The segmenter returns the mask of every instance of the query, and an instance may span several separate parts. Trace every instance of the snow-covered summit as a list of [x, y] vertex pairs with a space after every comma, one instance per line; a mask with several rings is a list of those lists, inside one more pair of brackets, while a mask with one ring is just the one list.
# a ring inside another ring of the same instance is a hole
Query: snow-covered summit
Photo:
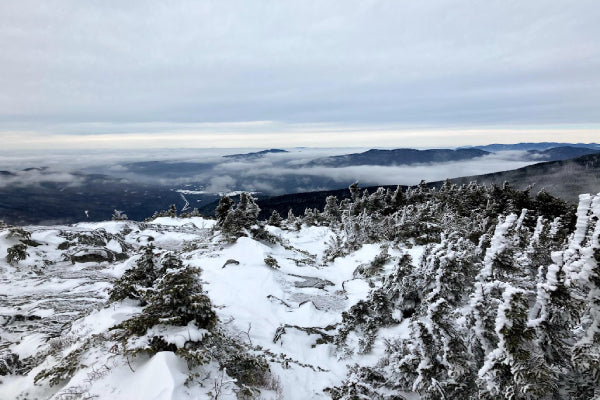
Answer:
[[236, 206], [226, 199], [218, 206], [216, 219], [161, 217], [149, 222], [116, 221], [47, 227], [0, 227], [0, 298], [0, 399], [330, 399], [467, 398], [503, 398], [516, 393], [518, 398], [548, 398], [559, 395], [581, 400], [597, 395], [599, 328], [600, 195], [582, 195], [578, 210], [543, 193], [534, 198], [508, 187], [454, 186], [449, 184], [436, 191], [423, 186], [405, 192], [382, 189], [370, 194], [351, 186], [352, 200], [328, 199], [323, 211], [307, 209], [303, 217], [272, 215], [270, 224], [256, 220], [258, 209], [248, 194]]

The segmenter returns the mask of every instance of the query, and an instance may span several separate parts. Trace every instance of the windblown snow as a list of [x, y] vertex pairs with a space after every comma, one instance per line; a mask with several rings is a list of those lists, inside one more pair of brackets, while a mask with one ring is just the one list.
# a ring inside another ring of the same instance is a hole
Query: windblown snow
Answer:
[[[270, 354], [281, 354], [292, 363], [269, 365], [281, 383], [276, 391], [263, 391], [263, 398], [304, 399], [328, 398], [322, 388], [338, 385], [346, 375], [346, 362], [338, 360], [331, 343], [316, 344], [317, 336], [301, 329], [310, 328], [325, 329], [341, 321], [340, 313], [367, 296], [370, 288], [366, 281], [352, 277], [357, 265], [371, 262], [380, 251], [379, 245], [367, 245], [329, 265], [323, 265], [323, 254], [333, 233], [326, 227], [304, 227], [297, 232], [268, 227], [271, 234], [279, 236], [282, 244], [268, 245], [248, 237], [240, 237], [234, 244], [223, 244], [211, 229], [216, 221], [199, 218], [184, 219], [159, 218], [150, 223], [121, 222], [85, 223], [69, 226], [24, 228], [39, 245], [28, 249], [28, 257], [16, 265], [1, 264], [0, 296], [1, 348], [18, 355], [20, 359], [41, 358], [41, 362], [25, 375], [0, 376], [0, 399], [43, 399], [88, 398], [113, 400], [204, 399], [215, 398], [215, 385], [222, 385], [220, 399], [236, 399], [232, 381], [213, 365], [208, 365], [196, 380], [189, 383], [186, 363], [171, 352], [160, 352], [149, 358], [142, 356], [126, 359], [120, 356], [118, 343], [98, 343], [84, 354], [83, 366], [67, 382], [52, 386], [45, 382], [34, 383], [35, 375], [58, 362], [59, 355], [65, 355], [78, 344], [98, 334], [106, 333], [111, 327], [140, 312], [141, 307], [130, 301], [106, 304], [107, 294], [112, 282], [135, 262], [136, 256], [118, 261], [97, 260], [86, 262], [74, 262], [70, 257], [78, 251], [88, 254], [101, 249], [116, 254], [151, 243], [161, 252], [173, 251], [180, 254], [187, 265], [201, 268], [203, 286], [214, 305], [220, 321], [232, 334]], [[182, 347], [187, 340], [200, 340], [205, 333], [191, 324], [189, 326], [165, 328], [168, 341]], [[102, 246], [76, 246], [59, 250], [60, 244], [73, 234], [104, 239]], [[4, 254], [15, 242], [5, 229], [0, 235], [0, 254]], [[279, 269], [264, 265], [268, 255], [278, 261]], [[415, 247], [409, 250], [417, 258], [421, 248]], [[404, 250], [393, 249], [391, 255], [400, 255]], [[280, 327], [286, 327], [284, 333], [275, 338]], [[377, 355], [371, 354], [364, 359], [373, 360]], [[230, 259], [239, 262], [226, 264]]]

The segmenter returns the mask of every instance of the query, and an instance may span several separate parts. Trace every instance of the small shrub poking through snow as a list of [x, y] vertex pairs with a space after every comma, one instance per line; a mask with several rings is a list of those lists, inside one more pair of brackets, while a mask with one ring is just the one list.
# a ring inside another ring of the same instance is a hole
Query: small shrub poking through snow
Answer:
[[269, 255], [264, 259], [264, 263], [268, 266], [275, 269], [279, 269], [280, 267], [276, 259], [273, 257]]
[[142, 255], [137, 261], [135, 265], [124, 273], [122, 277], [115, 282], [109, 294], [111, 301], [119, 301], [127, 298], [139, 300], [145, 305], [148, 290], [153, 284], [158, 277], [158, 273], [155, 261], [154, 248], [152, 244], [144, 247], [144, 251]]
[[[215, 326], [217, 319], [210, 300], [203, 292], [199, 279], [200, 269], [182, 266], [176, 269], [167, 269], [162, 277], [158, 278], [154, 287], [148, 291], [147, 299], [148, 305], [143, 309], [142, 313], [120, 324], [116, 327], [124, 330], [125, 337], [136, 335], [145, 335], [149, 329], [157, 325], [185, 326], [192, 322], [197, 328], [210, 330]], [[147, 350], [153, 352], [162, 349], [155, 344], [160, 343], [157, 338]], [[163, 350], [171, 350], [170, 346]]]
[[24, 244], [20, 243], [11, 247], [7, 250], [6, 261], [10, 264], [15, 264], [22, 260], [24, 260], [27, 256], [26, 248], [28, 247]]

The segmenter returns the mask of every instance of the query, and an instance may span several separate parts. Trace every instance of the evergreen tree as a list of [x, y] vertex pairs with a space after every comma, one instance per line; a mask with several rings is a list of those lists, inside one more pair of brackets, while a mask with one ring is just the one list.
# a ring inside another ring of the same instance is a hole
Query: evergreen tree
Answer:
[[359, 198], [360, 194], [359, 186], [358, 182], [354, 182], [353, 184], [349, 186], [349, 189], [351, 194], [351, 198], [352, 202], [357, 202]]
[[455, 326], [456, 317], [445, 300], [441, 299], [429, 305], [425, 318], [413, 318], [410, 325], [411, 331], [409, 338], [403, 341], [389, 344], [386, 351], [389, 355], [389, 362], [385, 369], [385, 375], [393, 377], [399, 389], [418, 392], [422, 399], [441, 399], [468, 398], [475, 388], [475, 380], [468, 352], [462, 338], [462, 334]]
[[528, 296], [526, 291], [510, 286], [506, 286], [503, 292], [503, 301], [499, 308], [496, 319], [495, 330], [499, 338], [497, 347], [487, 355], [483, 367], [478, 371], [483, 398], [495, 399], [500, 397], [507, 399], [518, 399], [543, 398], [556, 389], [553, 373], [543, 361], [543, 356], [540, 350], [536, 345], [534, 329], [528, 325]]
[[19, 243], [7, 249], [6, 261], [10, 264], [15, 264], [22, 260], [25, 260], [27, 256], [27, 252], [26, 251], [27, 247], [24, 243]]
[[333, 196], [327, 196], [324, 208], [323, 215], [324, 220], [328, 222], [330, 225], [335, 224], [341, 221], [341, 212], [337, 201], [337, 197]]
[[175, 204], [171, 204], [168, 211], [166, 216], [173, 218], [176, 218], [177, 216], [177, 210]]
[[236, 238], [242, 236], [244, 232], [249, 230], [254, 226], [258, 224], [258, 217], [260, 210], [251, 194], [245, 193], [241, 193], [240, 200], [235, 209], [229, 211], [222, 224], [221, 225], [222, 231], [231, 238]]
[[543, 358], [538, 361], [552, 372], [553, 385], [547, 396], [553, 399], [563, 398], [567, 392], [572, 391], [571, 387], [578, 379], [573, 377], [573, 365], [571, 359], [572, 353], [573, 337], [572, 333], [576, 326], [579, 315], [579, 302], [572, 298], [569, 289], [565, 284], [565, 274], [561, 266], [553, 264], [547, 267], [540, 266], [538, 278], [536, 301], [530, 312], [529, 326], [535, 329], [535, 341], [541, 352]]
[[149, 299], [148, 305], [142, 313], [156, 323], [171, 325], [184, 326], [193, 321], [198, 328], [213, 329], [217, 318], [212, 308], [211, 300], [203, 292], [199, 279], [200, 269], [188, 267], [181, 267], [176, 269], [167, 269], [165, 273], [157, 282], [156, 287]]
[[[115, 328], [123, 329], [125, 336], [138, 335], [144, 335], [149, 328], [159, 324], [166, 325], [185, 326], [192, 322], [199, 328], [209, 330], [213, 329], [217, 321], [217, 317], [213, 309], [209, 297], [204, 294], [200, 280], [200, 269], [184, 266], [176, 256], [171, 255], [162, 262], [161, 275], [154, 283], [153, 287], [146, 293], [147, 304], [142, 313], [116, 326]], [[154, 351], [169, 350], [171, 347], [159, 337], [155, 337], [150, 347]]]
[[277, 227], [280, 227], [283, 220], [279, 213], [275, 210], [274, 209], [267, 223], [269, 225]]
[[395, 190], [391, 198], [391, 205], [394, 210], [399, 210], [401, 206], [405, 205], [406, 199], [404, 193], [401, 187], [398, 185]]
[[109, 297], [111, 301], [117, 301], [129, 298], [139, 300], [142, 304], [146, 303], [149, 291], [160, 274], [155, 262], [154, 246], [150, 244], [143, 247], [143, 253], [134, 266], [126, 271], [114, 284], [112, 289], [110, 290]]
[[572, 350], [572, 360], [579, 377], [577, 381], [577, 398], [600, 398], [600, 196], [581, 195], [577, 213], [578, 217], [575, 231], [568, 248], [563, 255], [565, 272], [568, 280], [577, 286], [579, 296], [583, 303], [583, 311], [581, 315], [581, 331]]
[[232, 209], [234, 202], [230, 197], [226, 196], [222, 196], [215, 210], [215, 216], [217, 220], [217, 225], [223, 225], [226, 218]]
[[115, 221], [123, 221], [128, 219], [127, 215], [122, 211], [114, 209], [113, 215], [112, 216], [112, 220]]

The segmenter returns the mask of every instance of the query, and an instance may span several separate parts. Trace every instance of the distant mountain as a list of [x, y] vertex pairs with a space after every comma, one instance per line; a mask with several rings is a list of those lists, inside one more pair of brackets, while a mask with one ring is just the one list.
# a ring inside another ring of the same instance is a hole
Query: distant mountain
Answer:
[[177, 178], [193, 176], [203, 173], [209, 172], [217, 164], [213, 163], [187, 162], [159, 161], [144, 161], [142, 162], [135, 162], [122, 164], [126, 171], [135, 174], [150, 176], [156, 178]]
[[252, 160], [264, 157], [266, 154], [275, 153], [287, 153], [288, 151], [287, 150], [279, 149], [266, 149], [268, 150], [264, 150], [257, 152], [246, 153], [240, 154], [235, 154], [222, 156], [225, 158], [228, 158], [242, 160]]
[[585, 155], [592, 154], [600, 152], [600, 148], [579, 147], [569, 146], [563, 146], [559, 147], [555, 147], [544, 150], [528, 150], [527, 153], [534, 159], [542, 161], [554, 161], [565, 160], [578, 157]]
[[480, 146], [475, 146], [461, 147], [463, 148], [484, 150], [489, 152], [493, 152], [515, 150], [520, 150], [524, 151], [533, 150], [545, 150], [557, 147], [581, 147], [600, 150], [600, 144], [592, 143], [570, 143], [548, 142], [542, 142], [540, 143], [528, 143], [506, 144], [492, 144]]
[[452, 149], [441, 149], [419, 150], [407, 148], [399, 148], [401, 149], [386, 150], [372, 149], [362, 153], [356, 153], [344, 155], [326, 157], [313, 160], [307, 166], [345, 167], [349, 166], [366, 165], [378, 165], [382, 166], [401, 165], [406, 165], [428, 163], [436, 163], [454, 161], [462, 161], [482, 157], [491, 153], [476, 148], [451, 150]]
[[475, 181], [481, 184], [495, 184], [500, 185], [507, 181], [517, 188], [523, 189], [529, 186], [533, 186], [533, 193], [543, 189], [551, 194], [571, 202], [577, 202], [579, 193], [590, 193], [595, 194], [600, 192], [600, 152], [579, 157], [573, 159], [540, 163], [513, 170], [482, 175], [457, 178], [450, 181], [459, 184]]
[[[347, 188], [355, 179], [349, 175], [338, 177], [319, 173], [310, 175], [284, 172], [249, 178], [231, 171], [220, 171], [217, 163], [156, 161], [121, 164], [119, 171], [124, 173], [121, 178], [104, 174], [68, 173], [37, 167], [18, 171], [0, 170], [0, 220], [13, 224], [68, 223], [82, 220], [95, 221], [110, 219], [114, 209], [123, 210], [132, 220], [144, 220], [156, 211], [168, 209], [170, 204], [175, 204], [178, 210], [198, 207], [203, 214], [211, 215], [219, 197], [217, 185], [211, 187], [212, 180], [226, 179], [226, 186], [234, 190], [261, 191], [259, 204], [263, 211], [261, 215], [267, 218], [273, 209], [285, 215], [291, 207], [296, 214], [304, 213], [305, 208], [322, 207], [327, 196], [334, 195], [341, 199], [349, 195]], [[575, 203], [578, 193], [589, 192], [600, 193], [600, 153], [590, 154], [568, 160], [559, 159], [594, 150], [577, 147], [564, 146], [541, 150], [532, 150], [527, 153], [532, 159], [551, 160], [515, 170], [453, 179], [458, 184], [474, 181], [486, 184], [494, 183], [500, 185], [506, 180], [521, 189], [534, 184], [533, 193], [544, 187], [548, 192]], [[335, 167], [354, 165], [393, 165], [420, 162], [440, 162], [459, 158], [470, 160], [489, 153], [480, 149], [436, 150], [397, 149], [393, 150], [371, 150], [363, 153], [320, 159], [323, 164], [311, 164]], [[274, 198], [270, 195], [303, 192]], [[369, 184], [378, 183], [375, 177]]]
[[[579, 193], [600, 193], [600, 153], [579, 157], [574, 159], [539, 163], [514, 170], [476, 176], [472, 176], [450, 179], [451, 182], [459, 185], [474, 182], [487, 185], [492, 184], [501, 185], [508, 182], [518, 189], [523, 189], [533, 185], [532, 195], [543, 189], [554, 195], [572, 203], [577, 203]], [[274, 210], [285, 217], [290, 208], [296, 215], [303, 214], [306, 208], [317, 208], [322, 209], [326, 197], [333, 195], [340, 200], [351, 197], [348, 188], [343, 189], [297, 193], [259, 199], [257, 203], [261, 209], [261, 218], [267, 218]], [[201, 211], [207, 215], [213, 215], [216, 202], [212, 204], [207, 204]], [[394, 189], [395, 185], [362, 187], [361, 189], [372, 193], [380, 186]], [[439, 187], [444, 183], [440, 181], [428, 183], [429, 187]]]

